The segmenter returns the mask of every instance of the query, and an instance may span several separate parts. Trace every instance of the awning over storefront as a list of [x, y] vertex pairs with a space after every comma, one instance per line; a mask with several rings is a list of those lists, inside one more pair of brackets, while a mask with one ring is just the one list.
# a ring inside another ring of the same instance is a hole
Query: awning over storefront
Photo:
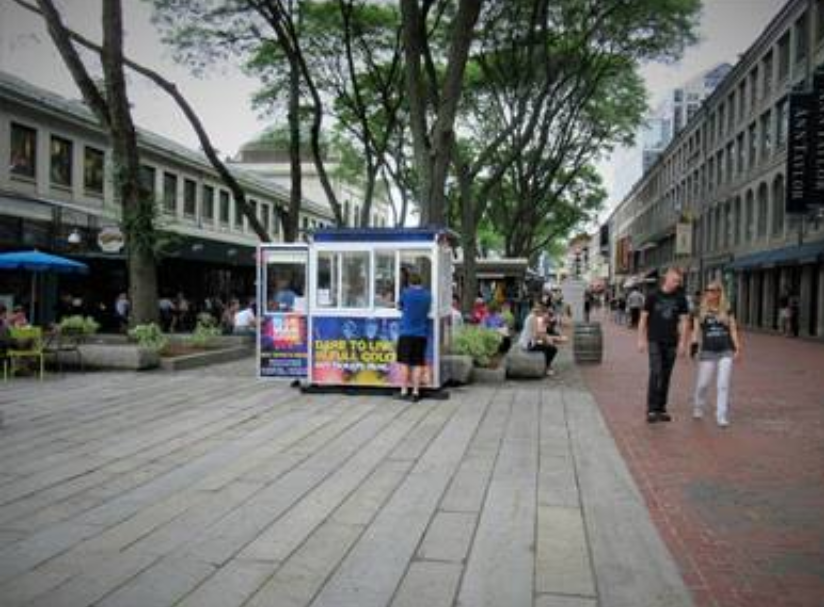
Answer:
[[762, 267], [769, 267], [802, 263], [813, 263], [824, 258], [824, 241], [806, 243], [799, 246], [793, 246], [767, 251], [763, 251], [740, 257], [729, 266], [731, 270], [739, 270]]

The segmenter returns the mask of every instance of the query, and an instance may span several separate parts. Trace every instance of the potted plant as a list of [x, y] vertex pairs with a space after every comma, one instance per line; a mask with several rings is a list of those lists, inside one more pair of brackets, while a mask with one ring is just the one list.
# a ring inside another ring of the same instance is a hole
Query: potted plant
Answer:
[[60, 334], [77, 342], [81, 342], [98, 331], [101, 326], [91, 317], [85, 317], [78, 315], [62, 318], [58, 326]]
[[498, 382], [505, 380], [505, 367], [501, 363], [501, 358], [499, 350], [503, 336], [496, 330], [474, 325], [467, 325], [457, 332], [454, 338], [452, 348], [453, 353], [470, 356], [474, 365], [473, 376], [477, 382]]
[[222, 334], [221, 328], [218, 325], [216, 319], [207, 313], [198, 314], [198, 319], [196, 327], [189, 340], [194, 347], [201, 349], [208, 349], [213, 348]]

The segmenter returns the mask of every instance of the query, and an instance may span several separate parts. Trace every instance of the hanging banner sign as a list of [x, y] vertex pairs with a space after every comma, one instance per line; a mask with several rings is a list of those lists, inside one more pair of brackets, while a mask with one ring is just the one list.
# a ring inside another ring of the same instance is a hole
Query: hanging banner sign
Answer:
[[824, 205], [824, 74], [816, 74], [814, 78], [814, 112], [812, 124], [812, 143], [810, 157], [810, 168], [812, 187], [807, 206], [813, 205], [817, 206]]
[[816, 97], [814, 93], [808, 92], [792, 93], [789, 98], [789, 115], [787, 153], [787, 187], [785, 208], [788, 214], [803, 214], [807, 212], [809, 203], [813, 197], [814, 182], [811, 169], [814, 140], [814, 132]]
[[693, 236], [692, 224], [688, 222], [679, 222], [676, 226], [675, 256], [688, 256], [692, 255], [693, 243], [692, 244]]

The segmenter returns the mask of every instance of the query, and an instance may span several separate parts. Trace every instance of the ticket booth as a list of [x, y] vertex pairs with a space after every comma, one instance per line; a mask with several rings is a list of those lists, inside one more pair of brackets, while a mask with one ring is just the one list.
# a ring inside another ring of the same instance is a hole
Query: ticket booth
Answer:
[[426, 388], [441, 387], [440, 361], [451, 340], [450, 313], [452, 289], [452, 239], [447, 232], [433, 229], [327, 229], [316, 231], [307, 245], [262, 245], [261, 250], [260, 290], [266, 299], [259, 340], [261, 377], [304, 377], [311, 386], [346, 387], [394, 387], [400, 385], [401, 373], [396, 360], [396, 348], [400, 327], [399, 297], [412, 273], [418, 273], [434, 298], [430, 314], [425, 381]]

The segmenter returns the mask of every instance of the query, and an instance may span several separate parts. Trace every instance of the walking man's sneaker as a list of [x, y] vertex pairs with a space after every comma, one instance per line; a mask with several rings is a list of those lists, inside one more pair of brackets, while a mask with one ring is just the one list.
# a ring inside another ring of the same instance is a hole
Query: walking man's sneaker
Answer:
[[659, 420], [664, 422], [668, 422], [672, 421], [672, 418], [670, 414], [666, 412], [660, 412], [658, 415]]
[[646, 419], [647, 423], [655, 423], [659, 421], [658, 414], [654, 412], [648, 412], [647, 415]]
[[717, 420], [719, 428], [720, 427], [725, 428], [729, 426], [729, 421], [725, 418], [720, 418]]

